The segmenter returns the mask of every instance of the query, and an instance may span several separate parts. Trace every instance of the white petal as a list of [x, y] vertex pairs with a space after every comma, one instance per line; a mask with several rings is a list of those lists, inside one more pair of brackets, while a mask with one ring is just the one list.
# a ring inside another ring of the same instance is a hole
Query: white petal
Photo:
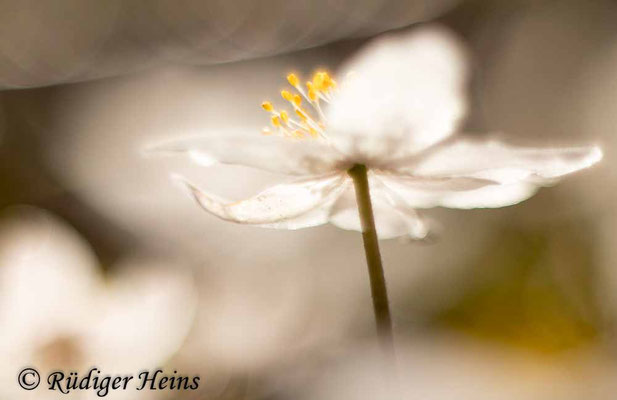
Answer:
[[[428, 227], [424, 222], [412, 209], [395, 206], [371, 181], [371, 197], [376, 227], [376, 229], [379, 239], [388, 239], [405, 236], [415, 239], [422, 239], [426, 237], [428, 233]], [[334, 205], [330, 217], [330, 222], [337, 227], [348, 230], [362, 231], [354, 190], [353, 188], [349, 188], [338, 200]]]
[[[348, 179], [345, 174], [339, 173], [315, 178], [305, 179], [298, 181], [274, 186], [246, 200], [235, 202], [229, 202], [209, 193], [204, 192], [185, 180], [180, 178], [182, 184], [186, 186], [200, 206], [212, 214], [222, 219], [238, 223], [258, 225], [268, 225], [273, 228], [297, 229], [297, 227], [317, 225], [314, 220], [302, 220], [310, 213], [325, 205], [342, 192]], [[288, 228], [284, 225], [288, 220], [290, 224]]]
[[322, 225], [329, 222], [332, 208], [341, 195], [352, 185], [351, 179], [346, 179], [337, 189], [332, 191], [324, 200], [320, 205], [308, 211], [293, 218], [289, 218], [284, 220], [273, 223], [258, 225], [261, 227], [275, 229], [295, 230]]
[[342, 156], [324, 141], [318, 140], [305, 140], [262, 135], [258, 133], [253, 137], [230, 136], [210, 137], [191, 137], [155, 145], [146, 150], [146, 154], [154, 154], [173, 155], [184, 154], [199, 165], [210, 166], [218, 163], [239, 165], [261, 169], [273, 172], [293, 175], [324, 174], [333, 171], [341, 162]]
[[588, 167], [598, 162], [602, 157], [602, 151], [597, 147], [549, 148], [533, 148], [517, 147], [496, 141], [483, 141], [461, 140], [434, 151], [419, 161], [417, 164], [399, 168], [399, 171], [420, 176], [458, 177], [463, 176], [492, 180], [502, 183], [526, 182], [540, 184], [548, 184], [565, 175]]
[[7, 328], [4, 333], [20, 337], [42, 337], [62, 331], [72, 333], [80, 330], [89, 315], [90, 300], [101, 288], [102, 279], [98, 274], [95, 256], [87, 243], [69, 226], [61, 220], [48, 212], [32, 207], [16, 207], [6, 212], [11, 216], [3, 219], [0, 229], [0, 326]]
[[[494, 182], [479, 180], [471, 180], [467, 178], [454, 178], [448, 179], [450, 188], [445, 187], [437, 189], [415, 184], [409, 177], [381, 176], [379, 178], [387, 189], [402, 202], [409, 207], [420, 208], [430, 208], [438, 206], [453, 208], [493, 208], [506, 206], [518, 203], [532, 196], [537, 190], [537, 185], [529, 183], [500, 184]], [[453, 183], [461, 180], [458, 186]], [[470, 182], [476, 182], [475, 188]], [[479, 182], [485, 182], [479, 186]]]
[[389, 179], [395, 181], [412, 189], [429, 193], [433, 193], [456, 192], [473, 190], [496, 183], [494, 181], [471, 177], [421, 177], [394, 174], [380, 171], [373, 171], [374, 178], [378, 181], [384, 181], [384, 179]]
[[515, 183], [511, 184], [500, 184], [488, 186], [474, 190], [456, 193], [443, 197], [439, 204], [444, 207], [465, 209], [478, 208], [497, 208], [517, 204], [533, 196], [538, 191], [538, 186], [526, 183]]
[[92, 359], [88, 360], [101, 368], [125, 370], [163, 365], [167, 358], [175, 352], [182, 343], [191, 326], [196, 308], [196, 295], [190, 276], [179, 268], [173, 268], [152, 263], [139, 262], [127, 265], [109, 282], [106, 295], [98, 305], [96, 322], [91, 325], [87, 344]]
[[[335, 145], [345, 152], [355, 154], [367, 160], [407, 156], [446, 138], [454, 132], [466, 109], [464, 95], [466, 76], [466, 57], [461, 45], [451, 32], [439, 27], [419, 28], [410, 33], [386, 35], [374, 41], [348, 64], [343, 69], [341, 88], [328, 110], [328, 132]], [[348, 79], [343, 77], [350, 72]]]

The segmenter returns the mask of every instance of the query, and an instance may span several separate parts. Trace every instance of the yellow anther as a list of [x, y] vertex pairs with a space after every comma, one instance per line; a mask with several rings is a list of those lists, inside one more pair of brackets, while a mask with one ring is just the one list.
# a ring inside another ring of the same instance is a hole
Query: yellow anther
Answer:
[[308, 95], [309, 99], [313, 101], [317, 101], [318, 98], [317, 91], [313, 90], [309, 90]]
[[271, 102], [267, 101], [264, 101], [261, 106], [262, 106], [263, 109], [269, 112], [271, 112], [275, 109], [274, 108]]
[[326, 89], [325, 82], [325, 77], [323, 72], [316, 72], [313, 77], [312, 82], [315, 88], [322, 91]]
[[334, 81], [333, 80], [330, 75], [326, 72], [324, 72], [324, 80], [327, 85], [330, 86], [332, 85]]
[[293, 100], [293, 96], [290, 92], [286, 90], [282, 90], [281, 93], [282, 98], [288, 101], [292, 101]]
[[[270, 101], [262, 102], [262, 108], [271, 113], [271, 120], [272, 128], [265, 128], [260, 132], [264, 135], [280, 135], [290, 138], [313, 138], [326, 137], [325, 130], [324, 116], [319, 101], [329, 102], [334, 94], [329, 89], [336, 87], [336, 83], [326, 71], [316, 71], [306, 85], [306, 89], [300, 86], [300, 82], [297, 75], [290, 73], [287, 77], [288, 82], [297, 90], [281, 90], [280, 95], [293, 106], [293, 110], [299, 119], [292, 118], [289, 111], [281, 110], [276, 110]], [[306, 100], [306, 108], [302, 106], [304, 96]], [[310, 114], [314, 111], [318, 113], [317, 118]]]
[[313, 83], [309, 81], [306, 85], [308, 90], [308, 96], [311, 101], [317, 101], [318, 97], [318, 90]]
[[295, 74], [291, 73], [287, 75], [287, 79], [291, 86], [292, 85], [293, 87], [297, 87], [299, 83], [299, 79], [298, 78]]
[[328, 89], [337, 85], [327, 72], [324, 71], [320, 71], [315, 73], [313, 77], [312, 82], [316, 89], [320, 91], [328, 91]]

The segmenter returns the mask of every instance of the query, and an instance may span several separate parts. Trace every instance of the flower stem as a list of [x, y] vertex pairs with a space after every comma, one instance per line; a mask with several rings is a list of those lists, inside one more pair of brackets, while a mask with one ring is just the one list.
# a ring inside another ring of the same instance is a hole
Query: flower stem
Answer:
[[347, 171], [353, 180], [361, 224], [364, 247], [368, 267], [374, 311], [378, 335], [383, 349], [392, 356], [394, 355], [392, 324], [386, 284], [374, 219], [366, 166], [361, 164], [357, 164]]

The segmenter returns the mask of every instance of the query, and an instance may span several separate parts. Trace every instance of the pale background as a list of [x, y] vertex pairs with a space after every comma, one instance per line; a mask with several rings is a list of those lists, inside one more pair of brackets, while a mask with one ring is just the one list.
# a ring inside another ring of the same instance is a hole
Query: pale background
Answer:
[[[294, 232], [274, 231], [224, 223], [204, 213], [169, 182], [169, 173], [180, 172], [227, 195], [239, 198], [277, 180], [273, 175], [226, 168], [199, 169], [182, 160], [142, 158], [139, 149], [160, 139], [233, 128], [258, 135], [267, 118], [259, 107], [262, 100], [276, 96], [289, 70], [308, 73], [320, 66], [332, 70], [373, 35], [393, 29], [414, 29], [419, 23], [435, 21], [451, 28], [466, 40], [472, 55], [471, 107], [464, 130], [475, 133], [490, 132], [545, 145], [564, 141], [601, 144], [605, 154], [603, 162], [516, 206], [493, 210], [432, 210], [428, 214], [442, 226], [435, 243], [381, 243], [395, 321], [402, 399], [608, 399], [617, 391], [617, 358], [614, 323], [617, 313], [617, 225], [615, 161], [617, 118], [617, 6], [613, 1], [455, 1], [247, 0], [119, 1], [0, 1], [0, 288], [0, 310], [22, 310], [12, 297], [18, 261], [35, 271], [23, 276], [25, 297], [35, 304], [43, 292], [56, 299], [58, 290], [52, 279], [36, 290], [28, 285], [45, 274], [45, 268], [67, 268], [65, 277], [87, 272], [105, 282], [133, 273], [126, 290], [104, 295], [112, 316], [127, 304], [137, 286], [135, 315], [150, 315], [101, 328], [96, 339], [116, 349], [142, 346], [143, 351], [123, 352], [123, 368], [152, 369], [159, 365], [202, 377], [199, 392], [141, 393], [144, 398], [264, 399], [387, 399], [374, 358], [372, 312], [360, 235], [327, 226]], [[91, 352], [56, 340], [65, 322], [37, 331], [25, 345], [31, 360], [66, 366], [100, 362], [96, 342]], [[0, 388], [10, 398], [45, 398], [40, 389], [27, 394], [14, 386], [21, 359], [0, 358], [0, 372], [9, 379]], [[66, 296], [87, 309], [73, 319], [102, 319], [94, 291], [77, 290]], [[142, 285], [153, 269], [167, 275], [160, 284]], [[0, 348], [15, 346], [7, 333]], [[108, 352], [111, 366], [121, 356]]]

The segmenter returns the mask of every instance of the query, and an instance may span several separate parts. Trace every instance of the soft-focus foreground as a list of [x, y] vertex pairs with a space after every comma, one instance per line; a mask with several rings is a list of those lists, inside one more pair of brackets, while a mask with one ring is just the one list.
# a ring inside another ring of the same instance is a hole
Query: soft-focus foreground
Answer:
[[[23, 367], [84, 371], [94, 366], [114, 374], [161, 368], [201, 377], [198, 391], [113, 391], [106, 398], [235, 399], [488, 399], [605, 400], [617, 393], [614, 320], [617, 315], [616, 222], [615, 137], [617, 93], [617, 7], [610, 1], [469, 1], [329, 2], [326, 10], [309, 2], [269, 3], [258, 13], [244, 2], [170, 2], [98, 3], [58, 2], [58, 8], [14, 1], [1, 3], [0, 80], [4, 87], [28, 86], [32, 89], [0, 92], [0, 200], [0, 397], [10, 399], [58, 399], [58, 393], [20, 389], [16, 377]], [[503, 141], [528, 146], [601, 145], [604, 161], [514, 207], [460, 211], [438, 208], [425, 214], [435, 221], [436, 236], [423, 244], [384, 240], [381, 245], [391, 297], [398, 358], [398, 384], [388, 384], [379, 367], [362, 249], [357, 234], [322, 226], [291, 233], [228, 224], [202, 212], [170, 182], [169, 174], [181, 174], [203, 188], [216, 188], [226, 198], [243, 198], [281, 180], [278, 174], [217, 166], [205, 169], [178, 158], [143, 158], [141, 150], [152, 144], [191, 135], [231, 135], [262, 140], [259, 130], [268, 120], [258, 105], [284, 87], [280, 79], [290, 71], [309, 77], [316, 67], [339, 72], [343, 61], [379, 32], [404, 27], [403, 35], [418, 29], [417, 22], [433, 19], [457, 33], [471, 50], [468, 116], [460, 128], [466, 132], [498, 132]], [[72, 393], [68, 398], [97, 398], [93, 391]], [[71, 81], [71, 85], [38, 87]]]

